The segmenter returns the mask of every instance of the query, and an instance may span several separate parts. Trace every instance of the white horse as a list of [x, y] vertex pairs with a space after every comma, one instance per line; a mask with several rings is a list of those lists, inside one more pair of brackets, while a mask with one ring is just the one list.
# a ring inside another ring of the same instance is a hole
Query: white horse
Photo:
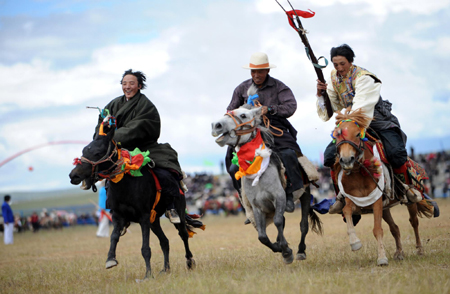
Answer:
[[[216, 142], [221, 147], [228, 145], [240, 150], [248, 143], [255, 145], [255, 139], [262, 143], [255, 152], [254, 167], [249, 169], [255, 170], [256, 166], [260, 166], [260, 170], [252, 174], [246, 174], [242, 176], [242, 204], [245, 209], [247, 217], [255, 227], [258, 232], [258, 237], [260, 241], [274, 252], [281, 252], [286, 264], [292, 263], [294, 258], [283, 233], [285, 222], [284, 215], [286, 203], [284, 167], [280, 158], [271, 148], [274, 144], [274, 139], [269, 130], [261, 125], [262, 116], [261, 107], [255, 107], [247, 104], [226, 114], [222, 119], [212, 123], [212, 136], [217, 137]], [[318, 233], [322, 233], [321, 221], [310, 206], [311, 197], [309, 191], [309, 184], [305, 183], [305, 187], [294, 192], [294, 200], [300, 200], [302, 209], [302, 219], [300, 225], [302, 234], [296, 259], [301, 260], [306, 259], [306, 252], [305, 238], [308, 231], [308, 214], [311, 221], [311, 229]], [[277, 241], [272, 243], [266, 233], [266, 228], [272, 221], [278, 230]], [[303, 170], [308, 163], [312, 166], [305, 157], [298, 161], [303, 162]], [[318, 173], [314, 168], [309, 167], [310, 174]]]

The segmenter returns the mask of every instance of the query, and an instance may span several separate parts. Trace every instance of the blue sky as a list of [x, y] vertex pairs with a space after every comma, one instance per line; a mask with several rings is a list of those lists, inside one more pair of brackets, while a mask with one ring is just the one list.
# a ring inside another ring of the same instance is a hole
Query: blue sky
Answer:
[[[30, 147], [52, 141], [73, 140], [90, 141], [97, 118], [96, 110], [86, 110], [86, 106], [104, 107], [111, 99], [122, 94], [119, 83], [122, 73], [129, 68], [143, 71], [148, 76], [148, 88], [143, 91], [158, 108], [162, 121], [161, 142], [169, 142], [178, 152], [182, 167], [188, 172], [218, 172], [225, 150], [216, 145], [210, 133], [210, 123], [223, 115], [235, 87], [251, 75], [240, 67], [247, 63], [251, 54], [258, 51], [266, 52], [277, 67], [270, 72], [272, 76], [281, 80], [293, 90], [298, 102], [298, 110], [290, 120], [299, 132], [298, 140], [304, 153], [314, 161], [320, 161], [320, 155], [327, 144], [334, 121], [323, 123], [315, 113], [315, 73], [305, 54], [297, 33], [289, 27], [286, 17], [274, 0], [239, 1], [235, 0], [195, 1], [4, 1], [0, 1], [0, 161]], [[298, 9], [312, 9], [317, 16], [302, 21], [316, 55], [328, 57], [331, 47], [347, 42], [356, 52], [355, 63], [375, 73], [383, 81], [382, 96], [393, 103], [393, 109], [409, 139], [421, 151], [434, 151], [449, 147], [450, 81], [448, 71], [450, 64], [450, 0], [411, 1], [395, 0], [346, 0], [296, 1], [291, 3]], [[63, 189], [71, 187], [68, 176], [73, 158], [81, 156], [82, 145], [62, 145], [46, 147], [27, 153], [0, 167], [0, 192]], [[328, 65], [323, 74], [328, 78], [332, 68]], [[424, 144], [424, 138], [435, 138], [431, 141]], [[216, 166], [210, 166], [205, 162], [214, 162]], [[287, 2], [279, 1], [287, 8]]]

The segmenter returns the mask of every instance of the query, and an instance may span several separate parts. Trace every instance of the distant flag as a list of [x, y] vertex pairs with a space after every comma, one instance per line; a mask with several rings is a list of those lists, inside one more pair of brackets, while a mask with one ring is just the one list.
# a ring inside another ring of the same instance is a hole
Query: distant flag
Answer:
[[34, 169], [32, 166], [29, 166], [28, 169], [31, 173]]

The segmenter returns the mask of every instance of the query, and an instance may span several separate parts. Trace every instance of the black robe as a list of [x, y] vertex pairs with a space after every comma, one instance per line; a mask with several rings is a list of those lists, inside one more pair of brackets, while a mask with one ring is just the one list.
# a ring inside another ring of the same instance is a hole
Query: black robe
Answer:
[[[132, 151], [137, 147], [142, 151], [150, 151], [150, 157], [155, 163], [157, 167], [174, 170], [181, 176], [182, 174], [177, 153], [168, 143], [161, 144], [157, 142], [160, 135], [160, 129], [161, 125], [159, 113], [154, 105], [145, 95], [139, 91], [127, 102], [125, 95], [115, 98], [104, 107], [109, 110], [110, 114], [116, 118], [117, 124], [117, 129], [114, 135], [114, 140], [120, 144], [122, 148]], [[103, 120], [102, 116], [99, 116], [98, 124], [95, 131], [94, 137], [98, 133], [99, 127]]]

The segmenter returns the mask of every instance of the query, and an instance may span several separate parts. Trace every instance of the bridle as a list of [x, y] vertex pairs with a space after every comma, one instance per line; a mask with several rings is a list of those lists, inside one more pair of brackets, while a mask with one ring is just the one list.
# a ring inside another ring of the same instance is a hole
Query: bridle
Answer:
[[256, 122], [252, 127], [251, 123], [255, 120], [255, 117], [248, 121], [244, 123], [242, 121], [239, 117], [233, 115], [232, 112], [230, 112], [225, 114], [232, 118], [236, 126], [235, 128], [230, 131], [229, 132], [230, 137], [233, 138], [238, 137], [236, 144], [236, 147], [239, 143], [242, 135], [248, 134], [253, 132], [257, 127]]
[[[365, 146], [365, 141], [367, 141], [367, 138], [365, 136], [365, 129], [360, 127], [356, 121], [348, 119], [339, 122], [336, 127], [334, 131], [332, 132], [331, 137], [332, 137], [334, 142], [336, 142], [336, 148], [338, 157], [340, 157], [338, 150], [341, 145], [346, 143], [351, 145], [357, 152], [356, 160], [360, 165], [364, 154]], [[359, 145], [358, 145], [353, 141], [345, 138], [343, 134], [339, 134], [339, 136], [342, 136], [342, 140], [338, 140], [335, 135], [336, 130], [338, 130], [342, 122], [354, 122], [356, 125], [360, 130]]]
[[[110, 179], [123, 172], [122, 167], [124, 160], [122, 156], [120, 156], [120, 152], [114, 140], [109, 142], [107, 151], [103, 157], [96, 161], [92, 161], [87, 158], [83, 156], [79, 159], [75, 157], [74, 165], [85, 163], [91, 164], [92, 168], [91, 170], [91, 174], [90, 178], [94, 183], [101, 179]], [[113, 164], [109, 168], [101, 171], [99, 171], [99, 165], [106, 162], [110, 162]], [[117, 156], [117, 161], [113, 161], [115, 156]], [[111, 151], [113, 145], [114, 149]]]

